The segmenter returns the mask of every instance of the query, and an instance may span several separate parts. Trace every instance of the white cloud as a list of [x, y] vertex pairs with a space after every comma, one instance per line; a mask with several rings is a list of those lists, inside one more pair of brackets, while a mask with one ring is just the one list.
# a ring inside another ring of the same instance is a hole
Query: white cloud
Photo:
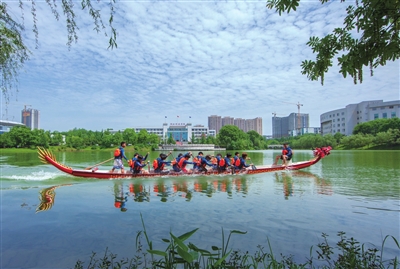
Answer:
[[[309, 113], [311, 126], [318, 126], [320, 114], [333, 109], [341, 108], [348, 104], [375, 99], [392, 100], [399, 99], [399, 62], [391, 62], [386, 66], [375, 70], [374, 76], [370, 78], [367, 67], [362, 85], [354, 85], [352, 78], [342, 79], [335, 62], [325, 79], [325, 86], [309, 81], [301, 72], [300, 61], [316, 57], [306, 45], [311, 35], [323, 36], [342, 24], [346, 3], [334, 2], [322, 5], [318, 2], [302, 2], [297, 11], [280, 16], [272, 10], [267, 9], [264, 1], [254, 2], [185, 2], [133, 2], [116, 2], [115, 26], [118, 32], [118, 49], [107, 50], [109, 36], [93, 31], [93, 24], [86, 12], [77, 11], [79, 41], [68, 50], [64, 17], [58, 23], [50, 15], [50, 10], [46, 2], [37, 2], [39, 37], [39, 49], [34, 49], [35, 39], [31, 30], [32, 20], [27, 9], [24, 22], [28, 30], [23, 34], [33, 53], [20, 78], [19, 94], [13, 96], [6, 115], [3, 107], [2, 116], [19, 120], [23, 104], [30, 104], [41, 112], [41, 127], [46, 130], [68, 130], [76, 127], [94, 130], [100, 130], [108, 128], [119, 129], [136, 126], [160, 126], [168, 115], [167, 122], [175, 122], [180, 114], [179, 121], [188, 121], [190, 116], [194, 124], [207, 124], [207, 117], [212, 114], [244, 118], [263, 117], [264, 134], [271, 134], [271, 124], [272, 112], [287, 115], [292, 112], [297, 112], [296, 102], [304, 104], [301, 112]], [[20, 13], [17, 2], [7, 2], [17, 17]], [[101, 3], [104, 23], [107, 23], [108, 9]]]

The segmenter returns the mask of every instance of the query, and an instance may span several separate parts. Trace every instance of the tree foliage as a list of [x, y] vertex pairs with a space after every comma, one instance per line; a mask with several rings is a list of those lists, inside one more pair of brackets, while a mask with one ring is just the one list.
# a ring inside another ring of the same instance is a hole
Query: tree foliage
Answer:
[[353, 128], [353, 133], [354, 135], [359, 134], [367, 134], [376, 135], [381, 132], [386, 132], [390, 129], [396, 129], [400, 130], [400, 118], [392, 118], [390, 119], [378, 119], [370, 121], [356, 125], [354, 129]]
[[[16, 18], [13, 18], [14, 13], [10, 12], [9, 8], [5, 2], [0, 2], [0, 64], [1, 80], [0, 84], [1, 90], [8, 101], [9, 91], [17, 86], [19, 72], [25, 62], [29, 59], [30, 51], [24, 42], [22, 37], [22, 33], [25, 29], [24, 25], [16, 22]], [[81, 0], [81, 5], [75, 5], [75, 1], [61, 1], [59, 7], [55, 1], [45, 0], [57, 22], [63, 14], [65, 18], [67, 30], [67, 46], [70, 47], [73, 43], [78, 41], [77, 31], [79, 28], [76, 21], [76, 11], [80, 9], [87, 11], [90, 17], [92, 17], [94, 25], [94, 30], [98, 32], [104, 32], [105, 35], [110, 37], [108, 48], [118, 47], [116, 42], [117, 34], [113, 24], [115, 9], [115, 0], [109, 0], [108, 4], [110, 12], [110, 16], [108, 20], [108, 24], [103, 23], [99, 7], [96, 8], [94, 5], [102, 6], [106, 4], [99, 1]], [[36, 41], [36, 49], [38, 46], [39, 30], [37, 26], [37, 19], [36, 6], [37, 0], [25, 1], [19, 0], [19, 7], [21, 10], [21, 15], [24, 20], [24, 9], [27, 7], [32, 15], [33, 27], [32, 31], [34, 32]]]
[[[316, 55], [316, 60], [304, 60], [301, 65], [302, 67], [302, 74], [307, 75], [308, 79], [313, 80], [321, 79], [321, 84], [324, 84], [324, 76], [332, 65], [333, 59], [337, 57], [340, 72], [345, 78], [349, 74], [353, 79], [355, 84], [363, 81], [363, 66], [369, 66], [371, 77], [373, 74], [373, 69], [385, 65], [387, 61], [394, 61], [399, 59], [400, 51], [400, 38], [399, 34], [400, 26], [400, 1], [396, 0], [362, 0], [360, 1], [355, 1], [355, 5], [349, 5], [346, 10], [347, 14], [343, 23], [343, 27], [334, 29], [331, 34], [321, 37], [312, 36], [307, 44]], [[271, 9], [276, 9], [280, 14], [285, 11], [289, 12], [296, 9], [299, 5], [300, 0], [267, 0], [267, 7]], [[321, 3], [325, 3], [329, 0], [320, 0]]]
[[341, 145], [345, 148], [350, 149], [355, 149], [364, 147], [369, 146], [373, 143], [374, 138], [372, 135], [368, 134], [367, 135], [361, 134], [358, 134], [349, 136], [344, 137], [341, 141]]
[[253, 130], [252, 130], [248, 132], [247, 133], [253, 147], [253, 149], [264, 149], [268, 146], [267, 145], [265, 138], [255, 131]]
[[336, 141], [332, 135], [320, 136], [322, 135], [316, 134], [307, 134], [300, 136], [288, 143], [294, 148], [311, 149], [318, 147], [321, 147], [329, 145], [333, 147], [337, 146], [336, 145]]
[[170, 132], [168, 139], [167, 140], [167, 144], [176, 144], [176, 142], [172, 136], [172, 135]]
[[236, 126], [232, 125], [225, 125], [220, 129], [218, 134], [217, 135], [217, 143], [222, 147], [224, 147], [229, 150], [235, 149], [239, 150], [244, 149], [251, 149], [250, 144], [249, 136], [243, 131]]
[[0, 86], [2, 92], [8, 101], [6, 90], [15, 87], [17, 88], [18, 76], [19, 71], [29, 57], [30, 52], [23, 42], [21, 35], [21, 33], [24, 29], [24, 26], [16, 22], [7, 12], [7, 5], [3, 1], [0, 5], [0, 65], [1, 77]]
[[76, 128], [67, 132], [62, 132], [55, 131], [53, 132], [41, 130], [31, 130], [25, 126], [17, 126], [10, 129], [10, 131], [0, 135], [0, 147], [5, 148], [35, 148], [39, 146], [47, 148], [50, 146], [60, 146], [78, 149], [81, 149], [89, 147], [94, 148], [109, 148], [120, 144], [122, 140], [128, 143], [128, 144], [137, 145], [141, 147], [150, 147], [154, 148], [158, 146], [159, 142], [159, 137], [154, 134], [150, 134], [145, 131], [140, 133], [140, 142], [139, 144], [137, 138], [139, 135], [135, 133], [134, 129], [126, 129], [122, 132], [118, 132], [112, 133], [108, 130], [102, 131], [94, 131]]

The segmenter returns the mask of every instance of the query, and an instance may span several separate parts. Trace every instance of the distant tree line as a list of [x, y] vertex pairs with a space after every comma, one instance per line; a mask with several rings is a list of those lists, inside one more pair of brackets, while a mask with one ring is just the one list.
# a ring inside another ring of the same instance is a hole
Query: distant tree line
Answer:
[[128, 128], [120, 132], [112, 133], [108, 130], [102, 131], [93, 131], [82, 129], [75, 129], [65, 132], [37, 130], [31, 130], [24, 126], [15, 126], [10, 131], [0, 135], [0, 144], [2, 148], [35, 148], [38, 146], [44, 147], [57, 146], [79, 149], [88, 148], [98, 149], [103, 148], [109, 148], [120, 144], [122, 140], [128, 144], [146, 147], [158, 147], [159, 141], [159, 137], [155, 134], [149, 134], [146, 130], [142, 130], [137, 134], [134, 129]]
[[[216, 137], [202, 135], [200, 139], [192, 137], [192, 144], [214, 144], [228, 150], [258, 150], [267, 149], [269, 145], [279, 145], [285, 142], [289, 143], [292, 148], [303, 149], [308, 149], [330, 145], [334, 148], [339, 149], [354, 149], [380, 147], [387, 147], [400, 146], [400, 118], [393, 118], [391, 119], [379, 119], [360, 124], [355, 127], [352, 135], [346, 136], [340, 133], [330, 134], [323, 136], [319, 134], [307, 134], [299, 136], [282, 138], [283, 139], [266, 139], [255, 131], [244, 132], [236, 126], [232, 125], [226, 125], [222, 127]], [[137, 134], [134, 129], [128, 128], [123, 131], [112, 133], [108, 130], [102, 131], [93, 131], [82, 129], [75, 129], [65, 132], [37, 130], [31, 130], [24, 126], [16, 126], [7, 132], [0, 135], [0, 148], [29, 148], [57, 146], [77, 149], [90, 148], [94, 149], [109, 148], [120, 144], [121, 141], [125, 141], [129, 145], [134, 145], [138, 147], [156, 148], [162, 143], [175, 144], [176, 142], [170, 134], [166, 141], [161, 141], [159, 137], [155, 134], [151, 134], [143, 129]]]

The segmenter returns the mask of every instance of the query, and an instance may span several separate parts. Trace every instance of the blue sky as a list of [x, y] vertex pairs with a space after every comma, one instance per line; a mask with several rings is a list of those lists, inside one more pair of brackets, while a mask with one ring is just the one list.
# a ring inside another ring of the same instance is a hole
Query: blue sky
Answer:
[[[52, 131], [66, 131], [75, 128], [83, 128], [91, 130], [118, 129], [133, 127], [160, 127], [167, 117], [167, 123], [189, 122], [207, 126], [208, 115], [217, 115], [248, 119], [258, 117], [263, 117], [263, 134], [272, 134], [272, 112], [284, 117], [297, 110], [296, 102], [302, 103], [301, 112], [310, 114], [310, 126], [319, 126], [319, 115], [327, 111], [341, 108], [349, 104], [369, 100], [382, 100], [387, 101], [399, 99], [399, 60], [374, 70], [374, 76], [369, 77], [369, 68], [365, 69], [363, 84], [354, 85], [352, 78], [344, 79], [338, 72], [336, 61], [326, 76], [324, 87], [317, 81], [309, 81], [301, 72], [300, 61], [316, 58], [306, 44], [310, 36], [323, 36], [342, 25], [347, 3], [334, 2], [322, 5], [319, 1], [302, 1], [298, 10], [281, 16], [273, 10], [267, 9], [264, 1], [117, 1], [114, 23], [118, 33], [118, 49], [108, 50], [108, 37], [103, 33], [96, 33], [90, 17], [76, 8], [79, 41], [69, 49], [67, 45], [67, 33], [63, 15], [58, 23], [51, 14], [51, 10], [45, 1], [36, 3], [39, 35], [39, 46], [36, 50], [29, 0], [24, 8], [25, 40], [33, 54], [19, 76], [19, 90], [10, 95], [10, 104], [6, 106], [2, 95], [2, 120], [20, 121], [21, 111], [26, 103], [40, 111], [40, 128]], [[22, 22], [18, 1], [6, 1], [16, 20]], [[108, 20], [108, 10], [101, 1], [104, 22]]]

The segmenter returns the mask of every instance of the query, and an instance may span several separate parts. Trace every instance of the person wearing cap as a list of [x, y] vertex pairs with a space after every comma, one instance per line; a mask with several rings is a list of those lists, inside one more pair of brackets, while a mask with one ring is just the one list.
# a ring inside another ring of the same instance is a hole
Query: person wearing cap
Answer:
[[242, 157], [239, 158], [239, 165], [235, 166], [235, 168], [239, 170], [246, 169], [254, 165], [252, 164], [246, 164], [246, 162], [248, 155], [247, 153], [242, 153]]
[[172, 165], [173, 171], [178, 172], [182, 171], [181, 170], [180, 166], [179, 168], [179, 163], [182, 158], [184, 158], [184, 156], [189, 156], [189, 159], [192, 155], [191, 151], [188, 152], [184, 154], [180, 153], [179, 153], [177, 157], [178, 158], [176, 158], [172, 161]]
[[239, 152], [235, 152], [234, 157], [232, 159], [232, 163], [231, 161], [232, 166], [236, 167], [240, 165], [240, 154]]
[[225, 170], [229, 167], [232, 167], [231, 160], [232, 155], [231, 153], [227, 153], [225, 157], [224, 156], [225, 163], [224, 168], [223, 166], [222, 171], [227, 171]]
[[225, 158], [221, 156], [223, 155], [221, 154], [219, 152], [213, 160], [215, 160], [214, 169], [215, 170], [216, 170], [220, 173], [225, 171], [226, 169], [226, 165]]
[[211, 162], [211, 156], [209, 155], [204, 156], [206, 157], [201, 156], [199, 161], [198, 164], [199, 164], [197, 170], [200, 172], [208, 172], [208, 169], [205, 167], [208, 166], [213, 167], [213, 164]]
[[[132, 163], [134, 163], [137, 159], [137, 158], [139, 155], [139, 153], [135, 153], [132, 159]], [[148, 151], [147, 154], [143, 157], [143, 161], [146, 161], [149, 153]]]
[[291, 148], [288, 145], [288, 143], [284, 143], [283, 145], [282, 154], [277, 156], [276, 157], [274, 162], [273, 165], [277, 165], [277, 164], [280, 158], [282, 161], [282, 165], [284, 165], [286, 166], [288, 161], [292, 159], [293, 152]]
[[195, 158], [194, 156], [193, 162], [194, 162], [193, 166], [193, 170], [195, 171], [199, 169], [201, 161], [201, 160], [203, 157], [203, 152], [199, 152], [197, 156]]
[[175, 165], [174, 171], [177, 172], [189, 173], [192, 171], [187, 169], [186, 170], [186, 165], [189, 164], [194, 164], [194, 162], [190, 162], [189, 159], [192, 156], [190, 155], [192, 154], [188, 153], [184, 155], [183, 156], [179, 161], [177, 165], [176, 167]]
[[[130, 171], [133, 172], [135, 162], [136, 162], [139, 155], [140, 154], [136, 152], [130, 161], [129, 160]], [[147, 154], [143, 157], [142, 161], [146, 161], [147, 158], [149, 153], [148, 151]]]
[[[160, 173], [164, 172], [163, 170], [165, 165], [171, 165], [171, 161], [166, 161], [166, 159], [171, 152], [167, 155], [163, 153], [162, 152], [156, 160], [157, 164], [157, 168], [155, 168], [154, 172], [156, 173]], [[170, 172], [168, 171], [167, 171], [165, 172]]]
[[135, 174], [146, 174], [149, 172], [142, 169], [144, 167], [149, 163], [147, 161], [147, 163], [142, 160], [144, 159], [142, 155], [138, 155], [137, 158], [137, 159], [133, 164], [133, 169], [132, 173]]

